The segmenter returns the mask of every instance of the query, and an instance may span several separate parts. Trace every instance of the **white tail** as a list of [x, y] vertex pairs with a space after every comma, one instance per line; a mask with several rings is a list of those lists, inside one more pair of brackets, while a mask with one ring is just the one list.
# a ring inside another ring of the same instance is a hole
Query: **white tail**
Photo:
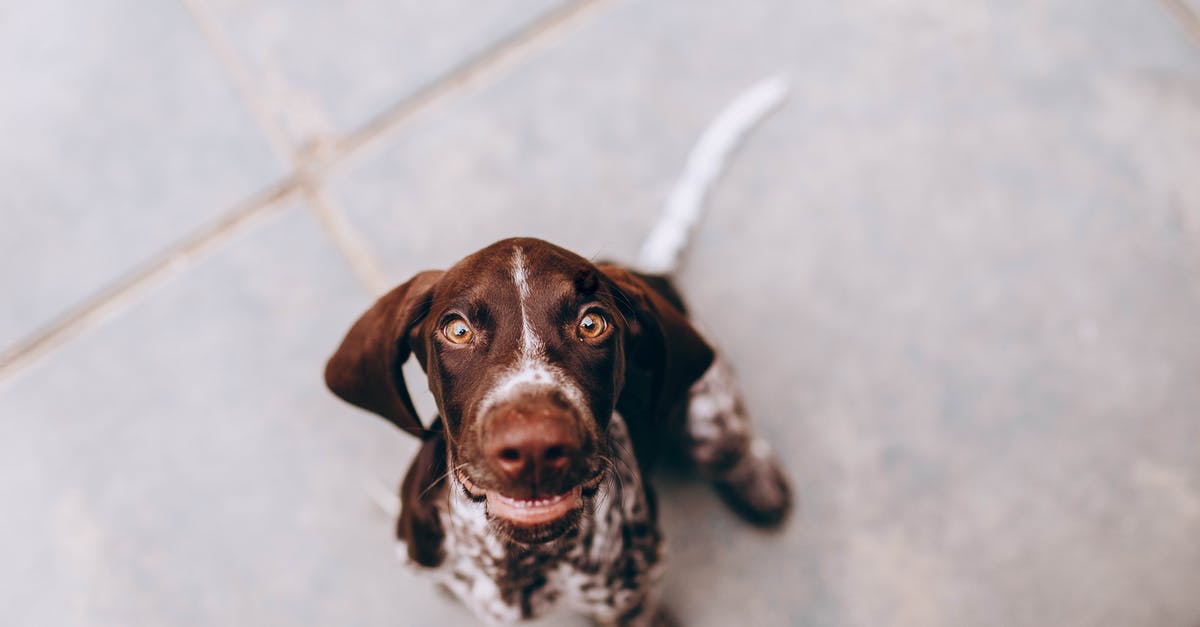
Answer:
[[687, 243], [691, 229], [699, 219], [704, 200], [713, 182], [723, 171], [728, 157], [751, 129], [782, 103], [787, 91], [787, 83], [781, 76], [775, 76], [758, 82], [729, 104], [709, 125], [689, 155], [685, 171], [673, 189], [660, 219], [643, 244], [638, 264], [640, 270], [651, 273], [665, 274], [674, 270]]

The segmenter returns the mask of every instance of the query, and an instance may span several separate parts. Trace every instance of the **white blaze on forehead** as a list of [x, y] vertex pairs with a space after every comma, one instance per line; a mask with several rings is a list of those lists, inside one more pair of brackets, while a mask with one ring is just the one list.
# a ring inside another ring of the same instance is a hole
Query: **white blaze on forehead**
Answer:
[[521, 352], [521, 360], [527, 360], [534, 359], [541, 355], [544, 348], [532, 325], [528, 315], [527, 304], [530, 292], [526, 270], [525, 256], [521, 247], [515, 247], [512, 262], [512, 277], [518, 291], [522, 323]]
[[526, 258], [521, 247], [514, 247], [511, 262], [512, 278], [518, 292], [522, 329], [517, 360], [498, 380], [495, 385], [487, 394], [480, 406], [481, 412], [486, 412], [490, 407], [514, 394], [519, 388], [531, 386], [556, 388], [562, 392], [573, 406], [583, 415], [588, 415], [589, 411], [581, 390], [562, 370], [547, 361], [543, 341], [538, 335], [529, 316], [528, 303], [531, 290], [528, 279]]

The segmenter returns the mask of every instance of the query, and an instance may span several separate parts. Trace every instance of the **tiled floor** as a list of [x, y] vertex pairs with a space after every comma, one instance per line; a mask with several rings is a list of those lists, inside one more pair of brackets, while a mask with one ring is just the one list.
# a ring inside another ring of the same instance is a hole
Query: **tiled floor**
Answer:
[[665, 597], [686, 625], [1200, 626], [1200, 95], [1200, 24], [1192, 0], [908, 2], [569, 0], [302, 3], [271, 0], [188, 0], [181, 4], [51, 1], [0, 8], [0, 212], [0, 292], [0, 622], [10, 625], [464, 625], [470, 617], [393, 559], [389, 521], [368, 493], [397, 482], [415, 446], [390, 426], [333, 399], [319, 381], [323, 361], [378, 285], [447, 263], [503, 235], [544, 236], [586, 254], [631, 260], [700, 131], [722, 105], [758, 78], [781, 72], [793, 85], [787, 104], [750, 138], [714, 191], [680, 277], [698, 319], [739, 368], [760, 427], [787, 456], [802, 502], [784, 532], [764, 535], [740, 525], [701, 485], [673, 475], [659, 478], [671, 555]]

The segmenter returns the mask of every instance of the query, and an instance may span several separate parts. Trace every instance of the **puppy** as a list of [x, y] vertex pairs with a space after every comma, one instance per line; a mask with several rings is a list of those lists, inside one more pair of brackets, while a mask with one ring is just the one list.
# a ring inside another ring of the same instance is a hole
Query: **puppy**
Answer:
[[[641, 274], [613, 264], [596, 264], [542, 240], [522, 238], [500, 241], [463, 259], [446, 271], [424, 271], [382, 297], [355, 323], [325, 368], [327, 386], [342, 399], [379, 415], [423, 441], [403, 481], [397, 533], [408, 561], [428, 571], [487, 623], [507, 623], [540, 616], [559, 606], [581, 612], [606, 625], [648, 625], [667, 621], [657, 604], [656, 585], [661, 573], [662, 541], [647, 475], [657, 459], [672, 451], [691, 462], [737, 512], [758, 525], [778, 525], [790, 508], [790, 488], [769, 446], [754, 436], [730, 370], [686, 318], [683, 302], [666, 277]], [[401, 369], [411, 354], [422, 366], [439, 413], [426, 427], [417, 417]]]

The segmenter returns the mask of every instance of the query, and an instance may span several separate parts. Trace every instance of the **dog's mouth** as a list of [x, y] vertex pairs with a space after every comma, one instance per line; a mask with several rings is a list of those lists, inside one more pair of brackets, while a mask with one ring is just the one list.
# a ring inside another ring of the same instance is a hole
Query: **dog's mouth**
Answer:
[[561, 519], [572, 511], [582, 506], [582, 486], [577, 486], [571, 490], [553, 497], [537, 499], [517, 499], [508, 497], [493, 491], [486, 492], [487, 511], [491, 516], [504, 519], [514, 524], [530, 526], [549, 524]]
[[600, 472], [593, 477], [557, 495], [530, 499], [516, 498], [505, 495], [496, 490], [483, 489], [461, 473], [457, 473], [459, 481], [467, 495], [474, 500], [485, 502], [488, 519], [502, 534], [515, 541], [530, 544], [547, 542], [561, 536], [578, 524], [588, 497], [594, 495], [604, 472]]

